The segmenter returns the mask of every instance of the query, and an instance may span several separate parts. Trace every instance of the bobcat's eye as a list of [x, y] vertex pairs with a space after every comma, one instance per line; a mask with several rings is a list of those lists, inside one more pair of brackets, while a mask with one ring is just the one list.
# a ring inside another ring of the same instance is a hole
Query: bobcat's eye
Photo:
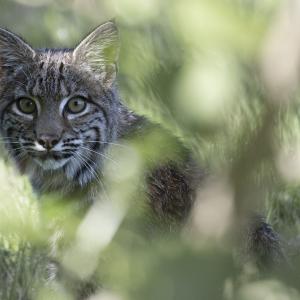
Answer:
[[77, 97], [69, 100], [67, 104], [67, 111], [70, 113], [74, 114], [78, 114], [84, 111], [87, 105], [86, 101], [82, 98]]
[[32, 99], [26, 98], [20, 98], [17, 102], [17, 107], [22, 113], [27, 114], [33, 114], [37, 109], [36, 104]]

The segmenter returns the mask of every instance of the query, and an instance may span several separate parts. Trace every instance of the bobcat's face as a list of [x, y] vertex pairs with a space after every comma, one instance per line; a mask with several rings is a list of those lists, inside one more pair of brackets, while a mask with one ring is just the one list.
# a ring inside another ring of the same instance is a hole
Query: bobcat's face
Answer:
[[0, 92], [1, 132], [6, 146], [19, 167], [24, 172], [34, 168], [39, 168], [46, 172], [62, 169], [70, 180], [78, 181], [82, 185], [86, 184], [91, 179], [107, 145], [115, 139], [117, 133], [118, 113], [118, 101], [113, 88], [115, 77], [115, 73], [117, 33], [114, 23], [110, 22], [99, 27], [91, 34], [74, 50], [34, 50], [18, 37], [11, 33], [0, 29]]
[[93, 77], [82, 78], [84, 74], [81, 74], [68, 64], [70, 53], [61, 53], [57, 54], [49, 52], [48, 54], [40, 54], [33, 66], [23, 68], [16, 71], [9, 84], [15, 87], [7, 97], [8, 103], [3, 112], [2, 123], [2, 129], [12, 154], [20, 161], [25, 160], [32, 160], [46, 170], [61, 168], [69, 162], [74, 164], [78, 161], [85, 160], [89, 163], [91, 151], [102, 151], [106, 143], [113, 138], [110, 133], [109, 121], [107, 116], [111, 113], [107, 92], [98, 86], [94, 86]]

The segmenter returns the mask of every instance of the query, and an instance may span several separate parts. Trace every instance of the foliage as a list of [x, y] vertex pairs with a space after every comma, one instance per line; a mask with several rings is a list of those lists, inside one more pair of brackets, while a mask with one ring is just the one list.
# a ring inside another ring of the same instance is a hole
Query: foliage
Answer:
[[[0, 300], [25, 299], [43, 300], [52, 299], [75, 299], [77, 291], [97, 288], [99, 295], [92, 299], [108, 300], [121, 299], [284, 299], [300, 299], [297, 268], [299, 261], [291, 255], [295, 271], [276, 270], [271, 274], [258, 274], [254, 267], [247, 264], [240, 270], [232, 254], [233, 241], [236, 229], [249, 210], [263, 211], [271, 224], [288, 239], [292, 239], [300, 233], [299, 154], [299, 105], [296, 92], [292, 90], [288, 100], [282, 98], [280, 92], [274, 96], [272, 82], [280, 85], [281, 81], [275, 75], [271, 83], [264, 76], [264, 49], [268, 47], [270, 32], [277, 26], [274, 18], [281, 7], [279, 1], [257, 0], [148, 0], [79, 0], [73, 1], [51, 0], [0, 0], [0, 25], [20, 34], [35, 47], [73, 47], [87, 32], [108, 19], [115, 18], [119, 26], [122, 40], [119, 80], [122, 99], [136, 112], [161, 125], [139, 137], [131, 137], [118, 146], [113, 147], [104, 170], [106, 188], [99, 202], [88, 209], [69, 199], [53, 195], [38, 200], [31, 190], [26, 178], [20, 177], [8, 162], [4, 150], [0, 168], [0, 225], [1, 239], [0, 262]], [[181, 142], [192, 150], [204, 169], [215, 175], [204, 183], [190, 220], [181, 229], [172, 223], [166, 232], [161, 222], [147, 212], [145, 197], [136, 183], [142, 180], [145, 166], [166, 157], [176, 158], [181, 152]], [[55, 256], [60, 266], [50, 260]], [[289, 52], [284, 58], [288, 64]], [[56, 280], [50, 277], [57, 272]]]

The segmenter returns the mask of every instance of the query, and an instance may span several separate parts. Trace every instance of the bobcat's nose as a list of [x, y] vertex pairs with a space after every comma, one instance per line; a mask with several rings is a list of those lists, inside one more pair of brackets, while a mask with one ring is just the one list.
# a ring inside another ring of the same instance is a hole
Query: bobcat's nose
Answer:
[[60, 137], [56, 135], [45, 134], [38, 136], [37, 142], [42, 146], [48, 150], [52, 149], [53, 147], [59, 143]]

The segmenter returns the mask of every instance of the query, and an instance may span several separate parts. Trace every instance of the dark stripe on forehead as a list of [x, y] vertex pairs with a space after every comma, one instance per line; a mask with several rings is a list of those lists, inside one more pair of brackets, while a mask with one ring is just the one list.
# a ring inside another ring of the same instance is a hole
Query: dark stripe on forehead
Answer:
[[59, 68], [59, 72], [61, 76], [64, 70], [64, 64], [65, 63], [61, 62]]
[[57, 94], [62, 94], [62, 83], [65, 79], [63, 72], [64, 72], [64, 64], [65, 63], [61, 62], [58, 69], [58, 74], [56, 76], [56, 84], [55, 89]]
[[42, 76], [43, 78], [44, 88], [44, 92], [47, 93], [48, 93], [47, 82], [49, 77], [48, 72], [50, 68], [49, 63], [50, 65], [50, 51], [49, 49], [46, 53], [46, 58], [47, 62], [46, 60], [45, 65], [43, 68]]
[[53, 64], [49, 64], [47, 67], [46, 74], [44, 78], [44, 92], [43, 90], [44, 95], [43, 96], [47, 98], [52, 98], [54, 99], [57, 94], [57, 76], [55, 72], [56, 71], [53, 67], [55, 66]]
[[28, 91], [30, 95], [34, 95], [35, 97], [35, 90], [38, 89], [39, 91], [40, 87], [40, 82], [41, 78], [38, 76], [37, 76], [34, 82], [35, 83], [31, 85], [33, 86], [30, 85], [30, 87]]
[[39, 89], [40, 91], [43, 84], [43, 79], [40, 75], [38, 82], [39, 86]]
[[57, 94], [58, 90], [58, 78], [57, 74], [53, 71], [51, 74], [51, 80], [50, 84], [51, 82], [50, 88], [51, 86], [50, 94], [53, 96], [55, 96], [52, 98], [56, 100], [57, 98], [58, 92]]

